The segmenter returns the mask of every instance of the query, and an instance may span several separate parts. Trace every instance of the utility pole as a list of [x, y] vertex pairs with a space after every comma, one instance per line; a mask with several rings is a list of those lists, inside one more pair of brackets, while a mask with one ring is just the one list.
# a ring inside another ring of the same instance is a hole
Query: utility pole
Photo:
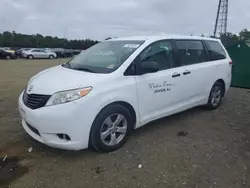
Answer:
[[228, 0], [219, 0], [219, 3], [217, 13], [215, 26], [214, 31], [214, 37], [218, 37], [222, 34], [226, 34], [227, 32], [227, 27], [228, 11]]

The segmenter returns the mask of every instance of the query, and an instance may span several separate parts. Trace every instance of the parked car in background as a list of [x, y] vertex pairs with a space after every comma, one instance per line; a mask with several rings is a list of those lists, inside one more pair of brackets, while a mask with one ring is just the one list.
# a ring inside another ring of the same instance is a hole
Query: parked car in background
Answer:
[[40, 59], [52, 59], [57, 58], [57, 57], [56, 53], [53, 52], [48, 50], [46, 51], [47, 50], [37, 49], [30, 49], [32, 50], [24, 51], [22, 53], [22, 57], [30, 59], [35, 59], [33, 58]]
[[74, 54], [73, 53], [71, 50], [69, 50], [61, 48], [57, 48], [50, 50], [56, 53], [58, 58], [62, 58], [73, 57]]
[[2, 49], [7, 52], [9, 52], [15, 54], [15, 50], [10, 47], [3, 47]]
[[16, 59], [16, 58], [15, 54], [7, 51], [3, 49], [0, 49], [0, 58], [3, 59], [8, 59], [6, 60], [11, 59]]
[[15, 51], [15, 55], [18, 57], [22, 57], [22, 52], [30, 50], [30, 48], [22, 48], [20, 49], [19, 49]]
[[73, 54], [76, 55], [80, 54], [82, 50], [72, 50]]

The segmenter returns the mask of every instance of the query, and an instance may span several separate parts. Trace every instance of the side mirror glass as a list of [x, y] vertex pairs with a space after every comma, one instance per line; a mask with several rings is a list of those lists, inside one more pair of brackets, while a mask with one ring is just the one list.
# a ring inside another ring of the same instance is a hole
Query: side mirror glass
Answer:
[[159, 66], [157, 62], [151, 61], [142, 61], [140, 64], [140, 70], [141, 74], [154, 73], [158, 71], [159, 71]]

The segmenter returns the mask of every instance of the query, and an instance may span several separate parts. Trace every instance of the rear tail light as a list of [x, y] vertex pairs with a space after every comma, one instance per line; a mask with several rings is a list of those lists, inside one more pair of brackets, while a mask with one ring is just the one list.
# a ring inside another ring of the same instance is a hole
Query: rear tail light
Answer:
[[231, 61], [230, 60], [229, 65], [233, 65], [233, 61]]

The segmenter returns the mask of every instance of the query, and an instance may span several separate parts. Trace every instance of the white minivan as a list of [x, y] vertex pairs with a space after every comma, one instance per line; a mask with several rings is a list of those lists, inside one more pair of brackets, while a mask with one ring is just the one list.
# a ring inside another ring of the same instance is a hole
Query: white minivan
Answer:
[[137, 37], [117, 38], [98, 43], [66, 63], [45, 70], [32, 77], [29, 81], [27, 86], [19, 98], [19, 109], [22, 119], [23, 128], [32, 137], [40, 142], [52, 147], [73, 150], [79, 150], [91, 146], [99, 151], [108, 152], [118, 149], [125, 143], [131, 131], [144, 125], [151, 121], [198, 106], [204, 106], [209, 109], [216, 109], [220, 104], [222, 99], [226, 94], [230, 86], [232, 62], [226, 50], [218, 39], [188, 36], [152, 36], [148, 37]]

